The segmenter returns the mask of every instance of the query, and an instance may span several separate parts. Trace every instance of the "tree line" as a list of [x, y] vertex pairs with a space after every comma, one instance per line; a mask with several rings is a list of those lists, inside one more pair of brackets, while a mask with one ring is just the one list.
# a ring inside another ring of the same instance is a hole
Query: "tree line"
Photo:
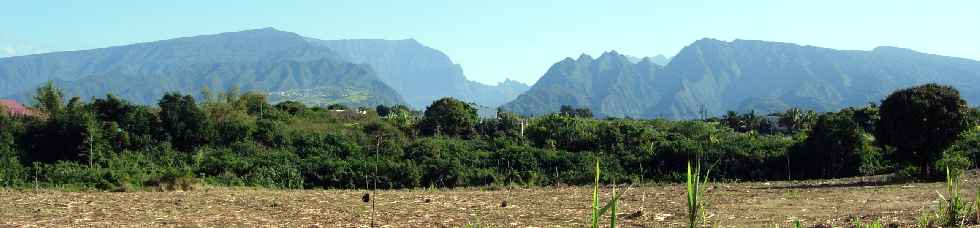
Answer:
[[495, 118], [480, 118], [474, 105], [451, 98], [441, 98], [421, 112], [402, 106], [379, 106], [372, 109], [353, 109], [339, 105], [312, 107], [296, 102], [269, 103], [263, 94], [233, 90], [218, 94], [207, 92], [199, 97], [169, 92], [154, 106], [136, 105], [112, 95], [84, 101], [75, 96], [66, 102], [61, 91], [49, 83], [36, 90], [34, 106], [41, 114], [24, 116], [0, 115], [0, 186], [114, 190], [146, 187], [165, 179], [186, 178], [215, 185], [287, 188], [396, 188], [507, 185], [531, 186], [592, 184], [596, 158], [603, 160], [603, 183], [633, 183], [683, 180], [686, 161], [699, 160], [711, 166], [713, 178], [729, 180], [776, 180], [843, 177], [892, 173], [906, 176], [929, 177], [946, 167], [969, 168], [980, 162], [980, 115], [976, 109], [970, 109], [953, 87], [930, 84], [899, 90], [877, 103], [823, 114], [795, 108], [768, 115], [730, 112], [722, 116], [697, 120], [638, 120], [626, 118], [594, 119], [587, 108], [564, 107], [557, 113], [529, 118], [500, 110]]

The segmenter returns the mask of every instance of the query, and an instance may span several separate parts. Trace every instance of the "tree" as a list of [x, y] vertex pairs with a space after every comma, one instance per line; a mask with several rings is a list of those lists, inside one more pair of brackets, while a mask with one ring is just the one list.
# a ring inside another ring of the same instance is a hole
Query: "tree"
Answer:
[[210, 138], [209, 133], [210, 129], [207, 120], [207, 116], [203, 110], [197, 106], [194, 98], [189, 95], [182, 95], [178, 93], [166, 93], [158, 104], [161, 109], [159, 116], [163, 130], [167, 133], [175, 147], [183, 151], [190, 151], [199, 145], [207, 143]]
[[375, 109], [378, 116], [381, 117], [385, 117], [389, 115], [391, 111], [391, 108], [387, 106], [383, 105], [378, 105]]
[[969, 119], [968, 122], [968, 126], [980, 126], [980, 107], [976, 107], [968, 110], [968, 115]]
[[254, 115], [258, 114], [260, 115], [267, 111], [271, 110], [271, 105], [268, 103], [266, 95], [262, 93], [250, 91], [243, 94], [238, 97], [237, 101], [240, 105], [245, 107], [249, 114]]
[[591, 111], [588, 107], [580, 108], [573, 108], [572, 106], [566, 105], [562, 105], [559, 112], [562, 115], [574, 117], [586, 118], [590, 118], [594, 117]]
[[961, 132], [967, 128], [966, 103], [961, 97], [957, 90], [949, 86], [934, 84], [928, 84], [920, 86], [899, 90], [891, 94], [883, 101], [879, 110], [880, 118], [874, 135], [881, 144], [893, 146], [896, 150], [895, 155], [900, 161], [913, 162], [921, 167], [925, 175], [929, 176], [931, 164], [942, 157], [942, 151], [948, 148]]
[[767, 132], [771, 132], [772, 124], [767, 120], [756, 114], [754, 110], [747, 113], [739, 115], [736, 111], [728, 111], [721, 119], [722, 123], [737, 132], [743, 132], [741, 133], [752, 131]]
[[58, 88], [54, 86], [52, 82], [49, 81], [44, 85], [38, 88], [34, 97], [36, 103], [35, 107], [49, 115], [56, 115], [60, 113], [63, 109], [63, 92]]
[[127, 114], [136, 108], [136, 107], [121, 99], [111, 94], [107, 94], [105, 98], [98, 98], [93, 100], [92, 108], [97, 118], [101, 121], [107, 121], [122, 123], [125, 119]]
[[290, 114], [291, 115], [296, 115], [301, 114], [306, 110], [306, 106], [302, 103], [294, 101], [286, 101], [276, 104], [275, 106], [277, 109], [285, 112]]
[[[48, 118], [31, 127], [28, 140], [29, 144], [24, 157], [27, 161], [54, 162], [63, 160], [68, 161], [81, 161], [87, 157], [91, 163], [98, 151], [101, 136], [99, 130], [99, 124], [91, 111], [82, 103], [78, 97], [73, 97], [66, 107], [43, 106], [46, 110], [59, 110], [49, 112]], [[57, 91], [54, 87], [49, 87], [44, 90]]]
[[423, 118], [419, 125], [419, 127], [423, 135], [433, 135], [442, 134], [452, 136], [469, 136], [474, 133], [474, 128], [478, 119], [477, 110], [468, 104], [450, 97], [446, 97], [435, 101], [425, 110]]
[[[976, 128], [963, 132], [957, 139], [944, 153], [944, 158], [957, 157], [962, 157], [968, 161], [972, 160], [972, 164], [968, 164], [961, 168], [979, 167], [980, 161], [980, 127], [974, 127]], [[944, 162], [938, 162], [939, 164]]]
[[871, 140], [867, 138], [859, 123], [852, 118], [852, 114], [849, 110], [836, 113], [828, 113], [819, 116], [809, 135], [796, 150], [799, 154], [792, 157], [802, 162], [794, 162], [796, 169], [795, 174], [809, 178], [831, 178], [852, 176], [863, 174], [861, 170], [875, 170], [874, 166], [862, 169], [863, 161], [876, 159], [865, 159], [865, 157], [873, 157], [878, 155], [879, 150], [871, 145]]
[[737, 129], [738, 129], [742, 126], [741, 119], [737, 112], [729, 110], [721, 119], [721, 123], [726, 126], [737, 131]]
[[879, 108], [877, 104], [872, 103], [867, 106], [860, 108], [848, 108], [853, 114], [854, 120], [867, 132], [875, 132], [875, 127], [880, 119]]
[[791, 108], [781, 113], [777, 114], [779, 124], [786, 129], [787, 133], [791, 133], [792, 134], [808, 128], [810, 123], [815, 115], [815, 113], [811, 113], [805, 112], [798, 108]]
[[337, 103], [339, 104], [331, 104], [326, 107], [327, 110], [349, 110], [349, 108], [345, 105], [341, 104]]

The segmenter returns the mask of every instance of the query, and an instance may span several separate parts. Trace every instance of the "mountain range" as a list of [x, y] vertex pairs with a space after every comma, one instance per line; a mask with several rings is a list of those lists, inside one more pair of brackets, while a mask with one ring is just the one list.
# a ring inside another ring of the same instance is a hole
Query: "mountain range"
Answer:
[[504, 109], [527, 115], [538, 115], [558, 111], [562, 105], [591, 108], [592, 112], [602, 116], [624, 116], [639, 117], [647, 110], [651, 109], [660, 97], [659, 91], [651, 86], [662, 67], [652, 62], [651, 58], [644, 58], [634, 63], [626, 56], [613, 51], [606, 53], [595, 59], [588, 55], [582, 55], [577, 59], [567, 58], [553, 65], [535, 84], [530, 90], [521, 95], [514, 101], [503, 106]]
[[494, 86], [484, 84], [468, 80], [464, 75], [462, 67], [454, 62], [445, 54], [437, 50], [423, 45], [412, 39], [404, 40], [357, 39], [343, 40], [326, 40], [308, 39], [313, 43], [327, 47], [334, 51], [344, 58], [355, 63], [371, 65], [378, 73], [379, 78], [387, 84], [391, 86], [403, 96], [411, 107], [418, 109], [423, 109], [437, 99], [444, 97], [453, 97], [488, 107], [497, 107], [515, 98], [521, 93], [529, 89], [528, 85], [516, 81], [508, 80]]
[[611, 50], [596, 58], [584, 54], [575, 59], [567, 58], [555, 63], [532, 87], [510, 79], [493, 86], [466, 79], [461, 65], [455, 63], [444, 53], [413, 40], [350, 39], [346, 40], [321, 40], [270, 28], [260, 29], [180, 38], [97, 49], [0, 58], [0, 98], [12, 98], [29, 104], [34, 89], [49, 80], [65, 90], [67, 96], [98, 97], [111, 93], [141, 104], [154, 104], [164, 93], [173, 91], [198, 95], [205, 89], [218, 92], [236, 88], [267, 93], [271, 101], [296, 100], [312, 105], [342, 104], [365, 107], [405, 104], [420, 110], [441, 97], [453, 97], [476, 104], [483, 116], [490, 116], [496, 107], [526, 115], [539, 115], [558, 111], [561, 106], [588, 107], [599, 117], [665, 118], [686, 119], [720, 115], [727, 111], [770, 113], [792, 107], [826, 111], [878, 101], [896, 89], [931, 82], [953, 85], [969, 103], [980, 103], [980, 61], [922, 53], [895, 47], [879, 47], [869, 51], [840, 50], [787, 43], [747, 40], [722, 41], [713, 39], [701, 39], [685, 47], [675, 56], [634, 57]]
[[510, 81], [493, 86], [467, 80], [458, 64], [454, 64], [446, 55], [412, 40], [320, 40], [269, 28], [190, 37], [89, 50], [51, 53], [4, 58], [0, 60], [0, 97], [11, 97], [24, 102], [29, 101], [34, 88], [46, 81], [51, 81], [65, 90], [66, 95], [87, 98], [112, 93], [141, 104], [153, 104], [166, 92], [175, 91], [197, 95], [205, 88], [214, 91], [224, 91], [237, 87], [244, 91], [267, 92], [273, 102], [287, 99], [300, 101], [312, 105], [338, 103], [354, 106], [372, 107], [379, 104], [410, 104], [416, 108], [423, 108], [438, 98], [452, 96], [484, 106], [497, 107], [530, 87]]
[[862, 105], [880, 100], [896, 89], [931, 82], [951, 85], [960, 90], [962, 96], [970, 103], [980, 102], [980, 61], [921, 53], [896, 47], [879, 47], [869, 51], [839, 50], [785, 43], [745, 40], [728, 42], [711, 39], [702, 39], [684, 48], [661, 68], [649, 60], [631, 61], [629, 57], [615, 52], [607, 52], [595, 60], [585, 54], [577, 59], [567, 58], [553, 65], [548, 72], [525, 93], [501, 108], [527, 115], [538, 115], [557, 111], [563, 105], [591, 108], [598, 116], [618, 117], [691, 119], [705, 115], [718, 116], [729, 110], [744, 112], [755, 111], [766, 113], [797, 107], [819, 111], [832, 111], [845, 107]]

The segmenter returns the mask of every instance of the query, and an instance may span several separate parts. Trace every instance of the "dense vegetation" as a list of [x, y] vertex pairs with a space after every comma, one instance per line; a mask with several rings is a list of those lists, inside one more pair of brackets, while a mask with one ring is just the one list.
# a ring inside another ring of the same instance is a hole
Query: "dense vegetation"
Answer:
[[[58, 187], [74, 189], [125, 189], [151, 186], [164, 181], [179, 179], [202, 181], [209, 184], [285, 188], [388, 188], [512, 185], [532, 186], [563, 184], [585, 185], [594, 183], [595, 160], [602, 159], [602, 183], [631, 183], [657, 181], [683, 181], [688, 160], [699, 160], [712, 169], [711, 177], [729, 180], [766, 180], [841, 177], [913, 170], [942, 170], [943, 166], [973, 167], [979, 161], [980, 127], [976, 127], [979, 111], [966, 109], [957, 92], [950, 87], [927, 85], [895, 93], [908, 93], [925, 112], [918, 113], [940, 121], [915, 122], [891, 104], [911, 104], [890, 96], [881, 107], [872, 105], [826, 113], [792, 109], [770, 116], [734, 112], [721, 117], [698, 120], [673, 120], [593, 119], [589, 109], [566, 107], [559, 113], [529, 118], [501, 111], [496, 118], [480, 119], [472, 106], [449, 97], [436, 101], [422, 113], [403, 106], [345, 110], [345, 106], [309, 107], [297, 102], [269, 103], [263, 94], [230, 91], [219, 95], [205, 94], [202, 101], [186, 94], [166, 93], [155, 107], [136, 105], [111, 95], [85, 102], [75, 97], [66, 102], [61, 91], [50, 84], [36, 90], [35, 106], [43, 116], [0, 116], [0, 185], [11, 187]], [[946, 127], [958, 120], [962, 127], [927, 139], [931, 154], [924, 163], [905, 155], [910, 151], [926, 151], [899, 145], [899, 141], [876, 140], [877, 131], [916, 133], [915, 125], [937, 130], [934, 122]]]

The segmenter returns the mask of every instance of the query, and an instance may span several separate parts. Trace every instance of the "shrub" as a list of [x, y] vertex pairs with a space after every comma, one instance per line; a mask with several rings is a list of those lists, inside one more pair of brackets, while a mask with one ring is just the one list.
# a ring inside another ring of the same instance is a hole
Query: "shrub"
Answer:
[[971, 160], [968, 166], [973, 167], [980, 167], [980, 144], [980, 125], [978, 127], [960, 134], [957, 140], [953, 143], [951, 147], [943, 152], [944, 156], [953, 156], [947, 154], [956, 154], [954, 155], [960, 157]]
[[18, 187], [23, 186], [27, 184], [27, 182], [24, 178], [26, 169], [19, 161], [12, 151], [3, 151], [3, 149], [0, 149], [0, 187]]
[[43, 183], [45, 187], [54, 187], [69, 190], [107, 190], [116, 188], [125, 182], [113, 176], [107, 169], [96, 166], [92, 167], [80, 164], [76, 162], [61, 161], [54, 164], [42, 164], [36, 163], [32, 174], [37, 174], [36, 178]]
[[175, 171], [166, 172], [159, 176], [151, 178], [144, 183], [144, 186], [149, 187], [161, 191], [188, 191], [193, 190], [194, 186], [197, 182], [197, 181], [191, 174], [183, 172]]

